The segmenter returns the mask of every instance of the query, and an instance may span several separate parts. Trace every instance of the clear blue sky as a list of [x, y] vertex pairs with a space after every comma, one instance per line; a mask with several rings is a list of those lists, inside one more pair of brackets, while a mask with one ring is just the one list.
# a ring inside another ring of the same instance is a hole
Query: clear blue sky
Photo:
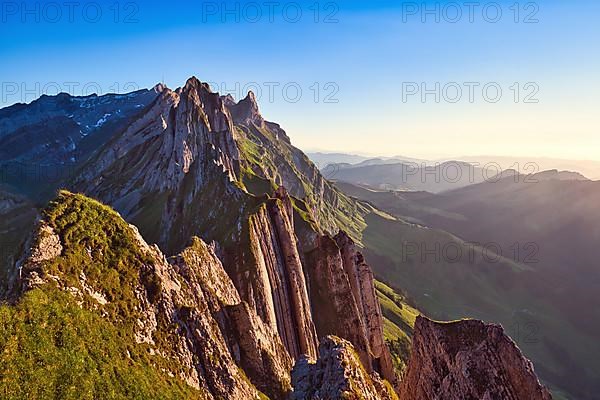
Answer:
[[[470, 9], [465, 2], [452, 2], [344, 1], [274, 1], [238, 2], [168, 1], [82, 1], [72, 9], [63, 2], [32, 2], [3, 2], [0, 17], [0, 73], [2, 83], [0, 106], [33, 100], [40, 92], [56, 93], [57, 88], [78, 95], [96, 91], [103, 93], [152, 86], [163, 79], [171, 87], [180, 87], [191, 74], [217, 85], [216, 90], [233, 93], [238, 98], [249, 87], [261, 94], [259, 101], [265, 118], [281, 123], [296, 144], [305, 149], [335, 150], [378, 154], [420, 156], [496, 154], [600, 159], [599, 113], [600, 65], [600, 1], [520, 1], [517, 15], [514, 1], [482, 2]], [[439, 81], [440, 103], [436, 103], [434, 93], [421, 98], [421, 84], [432, 90]], [[477, 82], [473, 102], [469, 101], [467, 82]], [[491, 102], [496, 85], [503, 91], [498, 102]], [[455, 91], [454, 82], [460, 86], [463, 96], [454, 104]], [[482, 86], [494, 82], [488, 98], [484, 98]], [[408, 96], [415, 82], [420, 92]], [[298, 88], [303, 92], [296, 102]]]

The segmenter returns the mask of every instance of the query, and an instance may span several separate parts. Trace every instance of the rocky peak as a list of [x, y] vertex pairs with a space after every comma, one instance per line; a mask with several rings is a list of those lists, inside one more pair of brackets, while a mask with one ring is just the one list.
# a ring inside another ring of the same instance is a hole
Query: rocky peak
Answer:
[[162, 93], [164, 90], [168, 89], [166, 85], [162, 83], [157, 83], [153, 88], [154, 92], [158, 93]]
[[445, 323], [438, 323], [423, 317], [418, 317], [415, 326], [412, 350], [407, 372], [401, 384], [400, 397], [404, 400], [423, 400], [436, 399], [459, 400], [467, 399], [542, 400], [550, 400], [551, 396], [547, 389], [542, 386], [535, 375], [531, 362], [525, 358], [514, 342], [504, 334], [502, 327], [498, 325], [488, 324], [475, 320], [467, 320]]
[[[195, 78], [190, 78], [185, 86], [174, 91], [165, 88], [154, 103], [150, 106], [117, 137], [106, 145], [84, 169], [71, 187], [99, 199], [115, 208], [130, 220], [143, 213], [143, 204], [151, 204], [158, 209], [155, 214], [161, 219], [139, 227], [143, 232], [154, 231], [159, 222], [163, 228], [153, 239], [166, 247], [173, 221], [201, 195], [214, 198], [241, 191], [233, 182], [237, 180], [240, 169], [240, 154], [235, 139], [235, 131], [229, 111], [218, 94], [212, 92], [208, 86]], [[186, 237], [176, 238], [179, 242], [175, 251], [181, 250], [182, 244], [192, 236], [200, 234], [197, 230]]]
[[248, 126], [253, 124], [261, 128], [264, 125], [265, 121], [260, 113], [256, 97], [252, 91], [249, 91], [246, 97], [238, 102], [237, 104], [231, 104], [230, 107], [231, 113], [236, 124], [240, 124]]

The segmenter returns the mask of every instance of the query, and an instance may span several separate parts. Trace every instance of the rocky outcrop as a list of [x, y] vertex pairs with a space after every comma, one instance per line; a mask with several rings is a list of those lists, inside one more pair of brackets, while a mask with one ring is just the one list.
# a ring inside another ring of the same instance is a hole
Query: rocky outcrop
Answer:
[[456, 400], [472, 399], [535, 400], [549, 400], [552, 396], [539, 382], [534, 372], [531, 362], [524, 357], [513, 341], [504, 334], [502, 327], [495, 325], [487, 325], [480, 321], [468, 320], [446, 323], [434, 322], [423, 317], [419, 317], [416, 322], [411, 356], [406, 374], [401, 385], [400, 398], [408, 400], [429, 400], [433, 399]]
[[[249, 219], [248, 226], [249, 252], [242, 264], [239, 260], [234, 279], [243, 299], [251, 305], [266, 324], [278, 332], [292, 358], [298, 360], [303, 354], [315, 359], [317, 351], [317, 336], [335, 335], [351, 342], [369, 373], [377, 372], [393, 384], [397, 386], [397, 377], [388, 348], [383, 339], [383, 317], [376, 295], [372, 273], [350, 238], [342, 232], [335, 239], [326, 235], [320, 236], [310, 228], [303, 235], [309, 245], [300, 246], [297, 240], [292, 199], [281, 186], [270, 199], [265, 200]], [[307, 246], [314, 249], [306, 252]]]
[[277, 333], [264, 323], [248, 305], [244, 302], [239, 304], [227, 307], [226, 311], [232, 322], [231, 332], [236, 344], [236, 350], [239, 354], [240, 365], [248, 375], [255, 386], [272, 399], [284, 399], [291, 390], [290, 373], [293, 365], [292, 360]]
[[227, 98], [226, 102], [231, 112], [233, 119], [236, 124], [242, 124], [248, 126], [253, 124], [259, 127], [264, 126], [265, 121], [260, 113], [257, 101], [254, 93], [251, 90], [246, 97], [237, 103], [230, 97]]
[[349, 342], [334, 336], [325, 337], [319, 347], [319, 357], [317, 361], [304, 357], [297, 361], [292, 374], [292, 379], [294, 390], [292, 397], [293, 400], [347, 399], [352, 400], [391, 400], [397, 398], [390, 386], [385, 384], [377, 375], [369, 374], [364, 368], [359, 357]]
[[[29, 239], [26, 245], [27, 250], [26, 257], [18, 262], [9, 283], [8, 297], [13, 298], [21, 292], [30, 290], [41, 284], [47, 283], [47, 280], [42, 278], [43, 271], [40, 266], [43, 262], [51, 260], [60, 256], [63, 250], [60, 238], [51, 226], [41, 222], [37, 229]], [[56, 276], [51, 278], [56, 280]]]
[[359, 355], [368, 373], [377, 372], [393, 384], [397, 385], [397, 378], [389, 351], [383, 340], [383, 316], [375, 292], [373, 275], [361, 254], [357, 252], [353, 242], [345, 233], [341, 232], [334, 239], [328, 236], [318, 236], [315, 248], [307, 256], [307, 270], [310, 277], [311, 299], [319, 307], [315, 312], [315, 324], [319, 335], [336, 335], [351, 342]]
[[383, 321], [383, 316], [375, 288], [375, 282], [373, 273], [363, 256], [357, 249], [355, 244], [345, 232], [341, 231], [335, 238], [340, 251], [344, 270], [348, 276], [353, 296], [356, 301], [365, 336], [368, 340], [371, 357], [376, 370], [393, 384], [397, 384], [396, 375], [389, 350], [384, 340]]
[[[245, 304], [211, 248], [199, 239], [194, 239], [192, 245], [176, 257], [168, 261], [158, 247], [148, 245], [133, 226], [127, 225], [113, 210], [82, 196], [63, 192], [34, 235], [33, 246], [20, 263], [14, 295], [18, 296], [27, 291], [52, 285], [72, 294], [81, 306], [96, 311], [115, 325], [126, 327], [124, 331], [129, 332], [132, 346], [146, 346], [156, 367], [171, 376], [178, 376], [189, 385], [200, 390], [210, 399], [228, 398], [238, 400], [259, 399], [258, 385], [274, 399], [284, 399], [289, 390], [291, 362], [278, 335]], [[106, 242], [99, 241], [98, 237], [106, 237]]]
[[[256, 309], [265, 322], [278, 331], [291, 356], [296, 359], [303, 354], [316, 356], [317, 338], [312, 315], [304, 269], [299, 254], [293, 224], [290, 199], [282, 188], [274, 198], [267, 200], [249, 220], [249, 259], [250, 269], [236, 279], [243, 295]], [[254, 279], [248, 279], [251, 275]]]
[[230, 346], [233, 357], [257, 388], [268, 395], [273, 399], [283, 399], [290, 390], [290, 372], [292, 365], [292, 361], [276, 331], [272, 329], [259, 318], [255, 311], [242, 301], [234, 285], [211, 248], [197, 237], [191, 246], [172, 261], [179, 271], [193, 287], [202, 287], [212, 295], [205, 298], [211, 310], [212, 316], [216, 319]]

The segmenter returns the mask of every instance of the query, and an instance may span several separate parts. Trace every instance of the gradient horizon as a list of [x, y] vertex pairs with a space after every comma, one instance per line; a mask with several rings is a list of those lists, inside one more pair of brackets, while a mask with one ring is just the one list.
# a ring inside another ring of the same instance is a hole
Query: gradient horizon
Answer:
[[[471, 23], [467, 2], [402, 2], [384, 1], [282, 2], [269, 14], [268, 2], [179, 2], [81, 1], [70, 19], [62, 2], [57, 2], [63, 14], [58, 20], [52, 9], [42, 10], [48, 2], [26, 1], [29, 13], [14, 12], [9, 3], [22, 7], [22, 2], [2, 2], [0, 29], [2, 34], [0, 108], [19, 102], [30, 102], [40, 95], [66, 91], [76, 95], [127, 91], [151, 87], [162, 80], [171, 88], [179, 87], [192, 75], [239, 99], [249, 89], [257, 92], [263, 115], [286, 129], [294, 144], [304, 149], [430, 158], [461, 155], [498, 155], [600, 160], [598, 100], [600, 55], [597, 50], [600, 28], [596, 22], [600, 4], [592, 1], [573, 1], [566, 4], [557, 1], [519, 2], [519, 14], [515, 15], [514, 1], [480, 2]], [[463, 83], [499, 86], [503, 92], [498, 102], [490, 102], [477, 90], [473, 102], [469, 101]], [[409, 96], [406, 91], [422, 84], [434, 89], [436, 82], [440, 82], [439, 103], [435, 94]], [[483, 16], [482, 7], [495, 3], [504, 12], [497, 22]], [[463, 87], [463, 97], [456, 103], [449, 102], [455, 83]], [[458, 4], [463, 14], [455, 23], [448, 21], [454, 17], [451, 3]], [[254, 22], [253, 3], [263, 15]], [[303, 12], [296, 23], [294, 10]], [[94, 9], [103, 13], [94, 20]], [[444, 84], [450, 91], [442, 94]]]

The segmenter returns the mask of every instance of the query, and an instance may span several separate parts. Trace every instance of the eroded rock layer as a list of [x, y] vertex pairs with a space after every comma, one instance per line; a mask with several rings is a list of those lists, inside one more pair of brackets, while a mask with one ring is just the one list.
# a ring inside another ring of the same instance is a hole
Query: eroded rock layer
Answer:
[[539, 382], [534, 372], [531, 362], [525, 358], [512, 340], [506, 336], [499, 325], [488, 325], [476, 320], [468, 320], [446, 323], [434, 322], [423, 317], [418, 317], [415, 327], [412, 352], [406, 375], [402, 380], [400, 398], [404, 400], [429, 400], [433, 399], [456, 400], [472, 399], [535, 400], [551, 400], [551, 395]]

